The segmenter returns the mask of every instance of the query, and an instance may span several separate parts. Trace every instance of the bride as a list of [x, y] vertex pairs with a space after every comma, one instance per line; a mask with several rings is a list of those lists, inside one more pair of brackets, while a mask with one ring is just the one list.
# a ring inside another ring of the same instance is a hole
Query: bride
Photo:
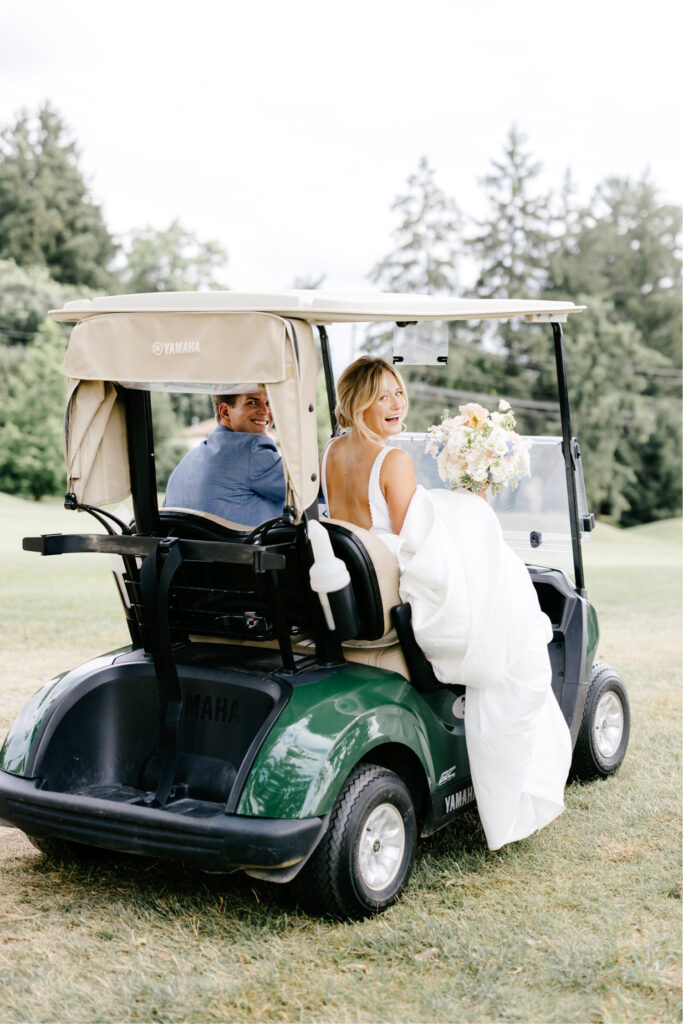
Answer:
[[387, 441], [402, 432], [409, 401], [401, 375], [383, 359], [362, 357], [345, 369], [338, 382], [337, 419], [346, 432], [328, 443], [321, 462], [321, 482], [331, 518], [349, 521], [378, 534], [399, 561], [401, 599], [411, 604], [414, 633], [440, 682], [467, 686], [465, 728], [470, 767], [477, 805], [490, 849], [526, 837], [550, 822], [564, 810], [563, 792], [571, 760], [570, 734], [551, 688], [551, 671], [547, 645], [553, 637], [549, 619], [543, 614], [525, 566], [504, 542], [498, 519], [485, 500], [469, 492], [418, 487], [409, 453], [387, 445]]

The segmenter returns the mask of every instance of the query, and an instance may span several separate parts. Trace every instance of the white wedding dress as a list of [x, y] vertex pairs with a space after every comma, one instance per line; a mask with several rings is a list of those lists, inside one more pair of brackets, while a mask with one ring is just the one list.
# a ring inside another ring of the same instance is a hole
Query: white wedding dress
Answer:
[[[370, 475], [368, 497], [373, 531], [386, 543], [399, 562], [401, 600], [411, 604], [414, 635], [441, 682], [467, 686], [465, 728], [470, 768], [477, 805], [490, 850], [523, 838], [549, 823], [564, 810], [563, 794], [571, 759], [571, 736], [551, 687], [551, 670], [547, 646], [552, 637], [551, 623], [541, 609], [526, 567], [505, 543], [499, 523], [488, 503], [470, 493], [418, 487], [410, 505], [400, 535], [393, 534], [388, 506], [380, 488], [380, 466], [391, 449], [385, 446], [377, 456]], [[323, 457], [322, 480], [326, 498], [325, 462], [329, 445]]]

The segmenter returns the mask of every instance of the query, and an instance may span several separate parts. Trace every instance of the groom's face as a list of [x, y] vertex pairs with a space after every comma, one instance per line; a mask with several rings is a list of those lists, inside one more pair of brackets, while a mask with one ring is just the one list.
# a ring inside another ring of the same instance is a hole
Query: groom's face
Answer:
[[389, 371], [385, 371], [381, 381], [380, 393], [371, 406], [365, 411], [364, 416], [365, 423], [373, 432], [381, 437], [387, 438], [401, 433], [403, 420], [406, 412], [406, 400], [404, 392], [399, 382]]
[[233, 406], [223, 402], [219, 408], [222, 424], [233, 431], [265, 434], [273, 421], [268, 400], [264, 391], [250, 394], [242, 394], [237, 396]]

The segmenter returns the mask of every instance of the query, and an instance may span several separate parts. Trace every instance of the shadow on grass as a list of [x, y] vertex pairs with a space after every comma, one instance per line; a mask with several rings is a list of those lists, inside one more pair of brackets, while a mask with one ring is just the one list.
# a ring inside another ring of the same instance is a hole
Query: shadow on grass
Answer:
[[269, 890], [277, 888], [249, 878], [241, 872], [230, 874], [208, 874], [190, 865], [104, 851], [95, 851], [94, 855], [81, 858], [41, 856], [23, 870], [34, 886], [34, 897], [42, 889], [46, 898], [58, 892], [60, 899], [75, 905], [87, 904], [91, 913], [97, 915], [99, 908], [107, 917], [111, 916], [113, 904], [119, 911], [165, 918], [186, 918], [196, 916], [204, 921], [221, 916], [249, 925], [251, 929], [261, 927], [271, 933], [282, 912], [268, 897]]
[[[83, 847], [76, 856], [42, 854], [37, 859], [15, 863], [14, 870], [22, 875], [22, 884], [30, 884], [33, 901], [57, 901], [67, 906], [88, 906], [90, 914], [110, 917], [115, 904], [118, 913], [149, 914], [155, 917], [186, 919], [194, 916], [215, 928], [222, 917], [226, 926], [242, 925], [271, 934], [275, 931], [281, 934], [291, 928], [300, 929], [303, 922], [322, 920], [297, 907], [287, 886], [249, 878], [243, 873], [206, 873], [190, 865]], [[407, 888], [412, 897], [419, 899], [437, 879], [456, 873], [462, 879], [487, 869], [487, 862], [498, 857], [488, 851], [477, 813], [471, 810], [462, 814], [455, 823], [419, 843], [413, 875]]]

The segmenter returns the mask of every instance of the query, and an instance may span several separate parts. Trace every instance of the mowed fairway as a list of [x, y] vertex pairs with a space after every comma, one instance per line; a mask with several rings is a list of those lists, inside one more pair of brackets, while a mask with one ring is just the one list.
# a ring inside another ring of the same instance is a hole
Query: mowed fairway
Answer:
[[[0, 828], [0, 1021], [410, 1021], [639, 1022], [680, 1020], [681, 935], [680, 802], [681, 523], [672, 521], [622, 532], [601, 524], [585, 550], [589, 595], [599, 611], [602, 636], [598, 656], [620, 670], [630, 690], [633, 714], [631, 744], [622, 770], [608, 781], [568, 787], [566, 813], [539, 835], [491, 854], [474, 813], [420, 845], [414, 875], [402, 901], [379, 918], [349, 925], [320, 921], [290, 909], [276, 888], [239, 876], [219, 877], [145, 861], [108, 861], [90, 866], [50, 864], [15, 830]], [[53, 674], [128, 641], [106, 556], [65, 556], [49, 559], [20, 551], [25, 533], [93, 531], [94, 520], [61, 510], [57, 503], [28, 503], [0, 495], [0, 694], [0, 731], [3, 735], [24, 701]]]

